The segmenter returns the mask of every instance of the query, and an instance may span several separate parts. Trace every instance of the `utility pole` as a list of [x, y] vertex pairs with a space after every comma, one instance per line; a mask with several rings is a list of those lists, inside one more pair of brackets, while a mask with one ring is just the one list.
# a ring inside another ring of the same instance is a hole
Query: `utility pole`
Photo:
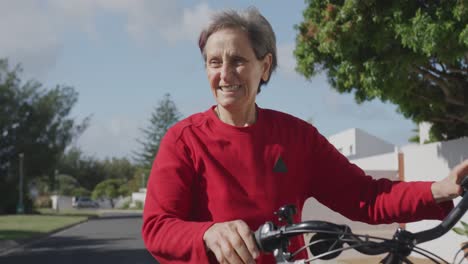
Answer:
[[17, 214], [23, 214], [24, 212], [23, 193], [23, 167], [24, 153], [20, 153], [19, 156], [19, 201], [17, 207]]
[[59, 191], [60, 191], [59, 187], [60, 189], [60, 183], [58, 177], [59, 172], [57, 171], [59, 170], [55, 169], [54, 174], [54, 180], [56, 184], [55, 186], [56, 190], [57, 202], [56, 206], [56, 210], [58, 213], [60, 209], [59, 205], [60, 197]]

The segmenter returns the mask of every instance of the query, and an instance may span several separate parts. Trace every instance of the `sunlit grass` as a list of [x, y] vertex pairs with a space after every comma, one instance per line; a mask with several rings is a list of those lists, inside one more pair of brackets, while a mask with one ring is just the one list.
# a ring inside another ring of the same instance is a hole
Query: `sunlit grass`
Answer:
[[69, 225], [83, 221], [89, 218], [88, 216], [74, 216], [52, 215], [2, 215], [0, 218], [0, 240], [18, 240], [25, 239], [51, 232]]

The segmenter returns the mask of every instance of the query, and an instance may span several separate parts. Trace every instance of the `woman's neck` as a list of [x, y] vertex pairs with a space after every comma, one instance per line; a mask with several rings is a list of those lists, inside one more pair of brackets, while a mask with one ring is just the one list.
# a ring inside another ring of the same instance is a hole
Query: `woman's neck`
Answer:
[[218, 118], [223, 122], [230, 125], [238, 127], [242, 127], [249, 126], [255, 123], [257, 118], [256, 107], [255, 105], [244, 110], [230, 110], [226, 109], [219, 105], [217, 105], [214, 110]]

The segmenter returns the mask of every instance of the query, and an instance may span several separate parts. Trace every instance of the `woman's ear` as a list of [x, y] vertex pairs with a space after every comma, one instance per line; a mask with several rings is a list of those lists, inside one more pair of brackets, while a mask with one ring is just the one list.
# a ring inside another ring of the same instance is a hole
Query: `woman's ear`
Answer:
[[262, 60], [263, 64], [263, 68], [262, 79], [264, 82], [268, 81], [268, 80], [270, 77], [270, 70], [272, 63], [272, 55], [271, 53], [267, 53]]

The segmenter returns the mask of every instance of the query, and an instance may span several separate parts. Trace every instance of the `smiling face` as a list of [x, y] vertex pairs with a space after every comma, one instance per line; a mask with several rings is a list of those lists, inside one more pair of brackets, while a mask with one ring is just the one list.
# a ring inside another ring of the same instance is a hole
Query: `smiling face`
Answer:
[[232, 29], [228, 28], [214, 32], [208, 39], [205, 46], [206, 62], [206, 69], [211, 89], [218, 105], [230, 111], [247, 111], [254, 109], [256, 96], [259, 86], [260, 80], [268, 80], [271, 63], [271, 54], [267, 54], [263, 59], [257, 59], [249, 41], [247, 34], [240, 29]]

